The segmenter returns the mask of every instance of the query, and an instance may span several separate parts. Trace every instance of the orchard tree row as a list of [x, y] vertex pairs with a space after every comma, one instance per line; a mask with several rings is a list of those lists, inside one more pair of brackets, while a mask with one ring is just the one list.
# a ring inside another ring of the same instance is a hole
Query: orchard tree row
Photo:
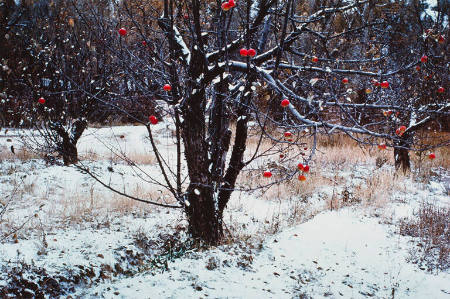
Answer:
[[[19, 105], [21, 122], [39, 129], [47, 144], [39, 147], [59, 151], [67, 164], [74, 163], [107, 187], [114, 189], [77, 161], [76, 143], [92, 115], [124, 115], [128, 120], [144, 125], [160, 170], [159, 174], [142, 173], [147, 182], [166, 189], [173, 198], [173, 203], [163, 203], [154, 199], [130, 198], [159, 205], [184, 209], [192, 236], [213, 244], [223, 237], [223, 213], [233, 191], [247, 189], [238, 185], [238, 174], [259, 160], [273, 157], [298, 166], [290, 169], [260, 171], [266, 183], [259, 188], [267, 188], [283, 180], [296, 179], [305, 182], [316, 147], [316, 137], [320, 134], [343, 133], [361, 144], [377, 146], [379, 150], [394, 148], [396, 166], [406, 171], [410, 168], [409, 152], [413, 150], [435, 158], [432, 148], [449, 144], [447, 140], [437, 144], [428, 137], [433, 130], [448, 131], [450, 104], [448, 100], [448, 6], [440, 0], [437, 7], [431, 7], [424, 1], [243, 0], [215, 1], [133, 1], [58, 1], [15, 5], [7, 19], [3, 42], [18, 49], [17, 53], [7, 52], [14, 58], [2, 59], [2, 109]], [[153, 129], [161, 121], [171, 125], [175, 133], [171, 140], [176, 148], [176, 160], [171, 162], [155, 140]], [[259, 140], [255, 150], [248, 154], [247, 145], [250, 137]], [[271, 145], [269, 149], [260, 145], [269, 140]], [[305, 146], [312, 139], [313, 147]]]

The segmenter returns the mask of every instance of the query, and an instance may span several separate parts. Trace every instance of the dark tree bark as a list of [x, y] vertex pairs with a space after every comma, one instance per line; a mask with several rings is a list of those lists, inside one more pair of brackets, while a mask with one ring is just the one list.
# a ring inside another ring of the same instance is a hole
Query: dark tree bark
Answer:
[[411, 142], [413, 137], [411, 133], [412, 132], [406, 132], [399, 141], [396, 142], [396, 147], [394, 147], [394, 154], [395, 166], [396, 170], [400, 170], [400, 169], [405, 173], [409, 171], [411, 167], [409, 152], [408, 148], [411, 146]]
[[67, 132], [60, 122], [54, 122], [50, 123], [49, 128], [57, 134], [59, 141], [57, 145], [57, 150], [59, 154], [63, 157], [63, 162], [65, 166], [67, 166], [78, 162], [78, 154], [76, 145], [84, 130], [86, 129], [87, 123], [85, 120], [78, 119], [73, 123], [71, 132]]
[[[213, 244], [217, 243], [220, 239], [222, 235], [222, 223], [217, 216], [217, 208], [213, 198], [212, 177], [209, 167], [208, 150], [208, 145], [206, 141], [205, 118], [205, 89], [198, 80], [191, 80], [189, 88], [191, 92], [182, 109], [182, 115], [184, 119], [182, 126], [182, 135], [185, 147], [185, 156], [187, 164], [190, 182], [187, 192], [187, 201], [185, 209], [189, 224], [189, 231], [193, 238], [200, 239], [208, 243]], [[192, 57], [189, 70], [191, 78], [198, 78], [206, 71], [205, 63], [206, 59], [200, 47], [192, 52]]]

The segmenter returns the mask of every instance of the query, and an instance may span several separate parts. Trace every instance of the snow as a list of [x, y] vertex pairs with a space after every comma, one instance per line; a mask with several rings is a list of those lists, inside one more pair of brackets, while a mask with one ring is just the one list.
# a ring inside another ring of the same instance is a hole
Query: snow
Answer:
[[[447, 283], [450, 278], [448, 274], [434, 275], [420, 271], [411, 264], [405, 263], [405, 247], [407, 246], [405, 238], [393, 234], [388, 227], [379, 224], [377, 219], [361, 216], [358, 212], [349, 208], [338, 211], [325, 212], [317, 216], [310, 221], [285, 231], [268, 239], [260, 252], [253, 251], [252, 261], [248, 269], [229, 265], [235, 256], [223, 252], [219, 248], [209, 251], [210, 255], [177, 260], [170, 265], [170, 270], [157, 276], [143, 275], [97, 286], [88, 293], [79, 293], [84, 296], [88, 294], [97, 293], [107, 298], [113, 298], [115, 292], [126, 298], [145, 297], [152, 293], [152, 298], [198, 298], [199, 296], [237, 298], [289, 298], [304, 295], [320, 298], [329, 297], [360, 298], [364, 297], [389, 298], [395, 293], [395, 298], [444, 298], [450, 291]], [[212, 258], [220, 266], [210, 271], [205, 267]]]
[[[430, 273], [409, 262], [409, 255], [415, 244], [411, 237], [398, 235], [397, 220], [412, 216], [425, 201], [441, 207], [450, 207], [448, 192], [448, 169], [438, 169], [439, 177], [433, 177], [425, 184], [407, 176], [401, 179], [400, 188], [389, 194], [381, 192], [375, 196], [384, 200], [383, 206], [361, 203], [330, 211], [327, 199], [346, 190], [352, 191], [367, 184], [367, 179], [384, 171], [392, 171], [389, 165], [378, 170], [373, 163], [357, 163], [333, 170], [331, 165], [311, 163], [312, 171], [320, 171], [325, 179], [340, 183], [318, 186], [305, 195], [293, 194], [286, 190], [287, 198], [264, 199], [262, 193], [234, 192], [225, 212], [224, 221], [231, 233], [230, 242], [205, 250], [188, 250], [180, 257], [169, 260], [167, 270], [150, 267], [153, 258], [162, 252], [165, 236], [174, 234], [184, 243], [186, 222], [181, 209], [166, 210], [133, 203], [126, 199], [118, 198], [76, 168], [45, 164], [42, 160], [32, 159], [21, 161], [8, 158], [0, 162], [0, 192], [3, 196], [0, 201], [8, 201], [8, 209], [0, 219], [0, 238], [28, 218], [29, 223], [17, 232], [17, 243], [10, 237], [0, 242], [0, 286], [8, 283], [9, 271], [22, 264], [43, 268], [51, 275], [63, 275], [67, 277], [82, 275], [86, 269], [92, 269], [95, 276], [66, 294], [73, 297], [138, 298], [197, 298], [201, 297], [224, 298], [310, 298], [362, 298], [366, 297], [391, 298], [394, 291], [395, 298], [450, 298], [449, 272]], [[145, 126], [120, 126], [109, 128], [89, 128], [79, 141], [80, 156], [90, 159], [82, 162], [114, 186], [145, 195], [146, 199], [157, 197], [163, 200], [167, 195], [154, 184], [143, 182], [131, 166], [117, 159], [110, 149], [119, 154], [151, 156], [150, 144]], [[169, 132], [172, 124], [160, 122], [151, 129], [168, 163], [175, 161]], [[5, 135], [0, 135], [0, 148], [6, 151], [13, 144], [17, 151], [21, 146], [17, 131], [11, 130]], [[158, 180], [162, 179], [155, 164], [138, 165], [141, 170]], [[116, 264], [133, 274], [113, 273], [102, 279], [98, 279], [105, 267], [114, 268]], [[20, 189], [18, 196], [9, 197], [16, 187]], [[130, 259], [135, 259], [140, 267], [130, 265]], [[200, 190], [194, 189], [195, 195], [200, 195]], [[302, 211], [299, 217], [295, 211]]]
[[183, 53], [183, 57], [187, 65], [191, 64], [190, 63], [191, 58], [191, 54], [178, 29], [174, 26], [173, 28], [174, 30], [174, 35], [176, 43], [181, 47]]

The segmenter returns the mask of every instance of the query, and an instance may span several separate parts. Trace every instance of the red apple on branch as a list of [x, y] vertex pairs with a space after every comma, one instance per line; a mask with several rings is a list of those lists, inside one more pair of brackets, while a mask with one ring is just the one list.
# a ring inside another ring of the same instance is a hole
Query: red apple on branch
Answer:
[[288, 99], [283, 99], [281, 102], [281, 106], [284, 107], [285, 107], [289, 106], [290, 102]]
[[269, 171], [265, 171], [263, 174], [264, 177], [266, 178], [270, 178], [272, 175], [273, 174]]
[[227, 11], [231, 8], [229, 4], [229, 2], [224, 2], [223, 4], [222, 2], [221, 8], [222, 6], [222, 10]]
[[240, 55], [243, 57], [247, 57], [248, 55], [248, 50], [244, 48], [240, 49]]
[[158, 122], [158, 120], [156, 116], [152, 115], [150, 117], [149, 115], [149, 120], [151, 124], [156, 125]]
[[119, 35], [123, 36], [127, 35], [127, 30], [124, 28], [120, 28], [118, 31]]

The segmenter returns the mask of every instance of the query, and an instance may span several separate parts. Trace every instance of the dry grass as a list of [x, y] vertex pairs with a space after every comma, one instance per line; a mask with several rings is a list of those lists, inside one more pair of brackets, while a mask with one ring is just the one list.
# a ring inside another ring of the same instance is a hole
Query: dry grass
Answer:
[[[434, 166], [438, 165], [447, 169], [450, 169], [450, 145], [443, 146], [427, 151], [420, 154], [419, 153], [415, 154], [411, 154], [411, 158], [415, 163], [419, 164], [420, 162], [425, 163], [429, 162], [428, 155], [429, 153], [434, 152], [436, 155], [436, 159], [432, 162], [436, 164]], [[424, 144], [430, 145], [432, 146], [441, 145], [446, 142], [450, 142], [450, 133], [442, 132], [420, 132], [419, 134], [421, 139], [422, 139]]]
[[24, 148], [14, 149], [14, 153], [9, 149], [11, 148], [3, 147], [0, 152], [0, 162], [8, 160], [12, 160], [17, 159], [21, 161], [25, 161], [33, 159], [39, 159], [44, 157], [35, 153]]
[[439, 207], [430, 203], [422, 204], [420, 209], [415, 213], [413, 217], [404, 219], [398, 223], [399, 231], [401, 235], [406, 235], [418, 238], [417, 243], [414, 249], [410, 251], [410, 261], [419, 265], [420, 267], [429, 271], [445, 271], [450, 269], [450, 227], [449, 223], [450, 215], [450, 208], [446, 207]]
[[376, 146], [362, 145], [359, 144], [348, 136], [344, 134], [334, 134], [330, 136], [322, 135], [318, 137], [317, 142], [318, 147], [316, 160], [323, 164], [365, 164], [374, 163], [379, 157], [389, 164], [394, 165], [394, 157], [392, 149], [380, 150]]
[[[77, 194], [73, 194], [63, 198], [56, 202], [46, 199], [52, 206], [48, 209], [49, 217], [56, 219], [60, 219], [63, 223], [80, 224], [87, 222], [97, 222], [101, 219], [105, 219], [111, 215], [144, 215], [155, 210], [154, 206], [140, 202], [124, 197], [112, 192], [98, 192], [92, 187], [89, 195]], [[132, 196], [139, 198], [162, 202], [174, 203], [168, 193], [163, 193], [156, 191], [147, 191], [136, 185], [135, 189], [127, 193]]]
[[157, 160], [155, 155], [151, 153], [147, 153], [140, 151], [129, 151], [123, 155], [118, 153], [117, 154], [111, 153], [109, 157], [107, 157], [97, 154], [93, 149], [89, 149], [89, 150], [79, 155], [79, 159], [82, 161], [98, 161], [109, 160], [114, 163], [122, 163], [134, 165], [153, 165], [157, 163]]
[[383, 206], [388, 202], [391, 194], [395, 191], [399, 191], [404, 189], [402, 184], [404, 177], [395, 173], [394, 171], [390, 170], [381, 170], [377, 171], [367, 178], [364, 184], [358, 185], [355, 189], [353, 195], [361, 200], [364, 204], [378, 207]]
[[138, 152], [133, 152], [128, 155], [128, 156], [130, 160], [139, 165], [152, 165], [157, 163], [157, 160], [155, 155], [153, 154]]
[[[131, 215], [138, 217], [144, 217], [150, 213], [154, 213], [156, 208], [154, 206], [139, 202], [133, 200], [102, 189], [98, 190], [92, 184], [89, 192], [69, 192], [63, 196], [55, 194], [52, 186], [47, 190], [36, 191], [36, 183], [31, 181], [27, 183], [16, 183], [16, 188], [0, 199], [0, 238], [11, 235], [10, 232], [14, 232], [15, 239], [27, 238], [37, 232], [37, 220], [43, 219], [39, 223], [39, 228], [48, 232], [74, 225], [80, 228], [94, 224], [98, 226], [108, 226], [112, 217]], [[168, 192], [149, 191], [138, 185], [127, 193], [139, 198], [174, 204]]]

